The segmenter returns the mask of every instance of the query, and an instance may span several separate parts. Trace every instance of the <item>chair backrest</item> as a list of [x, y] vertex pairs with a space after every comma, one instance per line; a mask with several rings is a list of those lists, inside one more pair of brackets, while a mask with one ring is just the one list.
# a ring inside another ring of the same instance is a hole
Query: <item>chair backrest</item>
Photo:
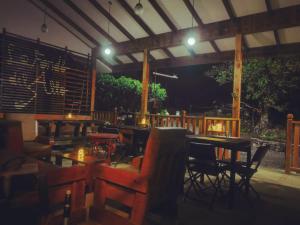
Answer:
[[258, 147], [252, 158], [251, 163], [251, 167], [256, 170], [257, 170], [266, 154], [270, 147], [269, 145], [264, 145], [266, 146], [262, 146]]
[[147, 143], [141, 170], [141, 175], [148, 178], [149, 182], [150, 206], [158, 205], [169, 200], [175, 199], [181, 190], [184, 178], [185, 162], [185, 138], [186, 130], [182, 128], [166, 128], [158, 127], [151, 130]]
[[216, 161], [216, 156], [214, 146], [210, 144], [202, 143], [190, 142], [188, 147], [187, 154], [188, 157], [191, 157], [201, 161]]

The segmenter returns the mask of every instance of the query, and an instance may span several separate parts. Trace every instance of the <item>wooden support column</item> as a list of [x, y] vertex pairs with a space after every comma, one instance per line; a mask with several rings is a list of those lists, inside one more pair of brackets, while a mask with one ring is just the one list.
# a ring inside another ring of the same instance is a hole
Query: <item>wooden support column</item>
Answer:
[[141, 104], [140, 115], [138, 124], [142, 126], [144, 126], [147, 124], [146, 117], [147, 110], [148, 106], [148, 97], [149, 79], [149, 71], [148, 54], [148, 50], [146, 49], [144, 49], [144, 57], [143, 66], [142, 83], [142, 87]]
[[[235, 38], [235, 51], [234, 70], [233, 89], [233, 94], [232, 113], [232, 118], [235, 118], [240, 119], [240, 109], [241, 93], [241, 89], [242, 69], [242, 36], [241, 34], [237, 34]], [[240, 136], [240, 122], [239, 124], [236, 132], [237, 136]]]
[[91, 79], [92, 77], [91, 84], [91, 100], [90, 107], [91, 115], [93, 114], [95, 107], [95, 103], [96, 85], [96, 67], [97, 55], [99, 51], [99, 49], [98, 47], [94, 47], [96, 48], [92, 49], [92, 57], [91, 55], [92, 64]]

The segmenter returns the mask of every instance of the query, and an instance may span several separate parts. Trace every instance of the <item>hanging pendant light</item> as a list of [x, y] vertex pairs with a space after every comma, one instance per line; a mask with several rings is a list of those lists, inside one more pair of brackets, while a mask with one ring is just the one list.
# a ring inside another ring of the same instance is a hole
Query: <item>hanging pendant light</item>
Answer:
[[41, 30], [43, 33], [47, 33], [48, 31], [48, 27], [46, 23], [46, 9], [45, 7], [44, 14], [44, 20], [42, 25], [41, 26]]
[[[189, 34], [186, 40], [187, 45], [190, 47], [194, 46], [196, 43], [196, 35], [192, 33], [190, 34]], [[193, 29], [194, 25], [194, 19], [192, 14], [192, 26], [191, 26]], [[194, 9], [194, 0], [193, 0], [192, 5]]]
[[134, 9], [135, 14], [138, 15], [142, 15], [144, 10], [143, 6], [140, 2], [140, 0], [139, 1], [135, 6]]
[[[111, 10], [112, 2], [110, 1], [108, 1], [108, 10], [109, 16], [107, 21], [108, 23], [107, 28], [107, 32], [110, 37], [110, 22], [109, 17], [110, 19]], [[110, 47], [112, 46], [106, 46], [104, 50], [104, 54], [107, 56], [108, 56], [112, 55], [113, 51], [114, 50]]]

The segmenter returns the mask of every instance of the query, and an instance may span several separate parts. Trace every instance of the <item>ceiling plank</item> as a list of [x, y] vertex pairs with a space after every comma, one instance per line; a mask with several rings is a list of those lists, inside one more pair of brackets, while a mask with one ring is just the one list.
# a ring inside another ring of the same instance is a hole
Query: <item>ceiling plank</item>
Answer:
[[[234, 51], [225, 51], [227, 52], [215, 53], [211, 53], [198, 55], [194, 57], [187, 56], [170, 59], [165, 59], [157, 60], [150, 64], [157, 69], [164, 68], [172, 68], [185, 66], [205, 64], [212, 64], [219, 63], [227, 61], [232, 61], [234, 58]], [[254, 48], [250, 48], [247, 54], [247, 57], [262, 57], [266, 56], [287, 55], [299, 55], [300, 49], [300, 43], [296, 44], [290, 44], [282, 45], [278, 48], [277, 46], [271, 46]], [[142, 70], [142, 63], [137, 64], [130, 64], [113, 66], [112, 68], [113, 72], [136, 71]]]
[[112, 16], [95, 0], [89, 0], [90, 3], [102, 14], [108, 19], [110, 20], [112, 24], [118, 28], [129, 40], [133, 40], [135, 39], [121, 24]]
[[130, 54], [127, 54], [127, 55], [133, 62], [134, 63], [139, 63], [139, 61], [134, 57]]

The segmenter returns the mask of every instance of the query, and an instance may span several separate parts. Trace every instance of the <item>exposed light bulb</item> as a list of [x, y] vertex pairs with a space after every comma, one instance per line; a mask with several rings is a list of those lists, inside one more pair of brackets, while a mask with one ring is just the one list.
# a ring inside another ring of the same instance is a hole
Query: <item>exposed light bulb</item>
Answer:
[[139, 2], [135, 5], [134, 10], [135, 14], [140, 15], [142, 15], [144, 10], [143, 5]]
[[195, 45], [196, 41], [194, 37], [189, 37], [187, 40], [188, 45], [191, 46]]
[[111, 50], [110, 48], [106, 48], [104, 51], [104, 52], [106, 55], [110, 55], [112, 51]]

